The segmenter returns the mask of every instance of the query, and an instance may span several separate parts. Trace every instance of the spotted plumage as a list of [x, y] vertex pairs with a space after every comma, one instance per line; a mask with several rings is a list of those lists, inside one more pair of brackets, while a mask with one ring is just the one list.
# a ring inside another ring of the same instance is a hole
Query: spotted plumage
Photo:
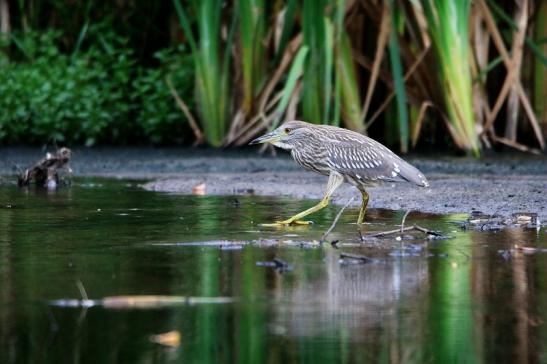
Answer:
[[[323, 203], [325, 205], [333, 191], [344, 181], [357, 187], [363, 195], [363, 204], [358, 222], [362, 222], [368, 198], [365, 188], [380, 182], [388, 182], [407, 181], [423, 187], [429, 186], [427, 179], [420, 171], [399, 157], [385, 146], [370, 138], [353, 131], [332, 126], [312, 124], [300, 121], [288, 121], [275, 130], [255, 140], [251, 144], [268, 142], [276, 146], [289, 151], [296, 162], [306, 169], [329, 176], [329, 184]], [[291, 218], [281, 223], [291, 223], [295, 221]], [[298, 219], [306, 215], [298, 214]], [[328, 189], [332, 184], [332, 190]]]

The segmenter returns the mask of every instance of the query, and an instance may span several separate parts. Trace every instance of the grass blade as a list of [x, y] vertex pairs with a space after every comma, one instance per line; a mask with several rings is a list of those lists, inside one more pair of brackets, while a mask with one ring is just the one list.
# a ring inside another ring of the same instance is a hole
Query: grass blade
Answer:
[[179, 0], [173, 0], [179, 21], [189, 42], [195, 67], [196, 83], [196, 101], [206, 141], [213, 146], [218, 146], [222, 145], [226, 133], [230, 101], [228, 90], [228, 79], [229, 50], [233, 41], [233, 36], [235, 25], [235, 14], [233, 19], [227, 43], [222, 47], [220, 34], [221, 26], [221, 5], [220, 0], [204, 0], [194, 3], [196, 26], [199, 37], [199, 43], [192, 31], [191, 24], [187, 15]]
[[403, 76], [403, 71], [399, 47], [399, 43], [396, 26], [398, 18], [398, 11], [392, 0], [390, 9], [391, 17], [391, 24], [389, 46], [390, 61], [393, 75], [395, 95], [396, 99], [398, 118], [399, 135], [401, 152], [404, 153], [408, 152], [409, 137], [408, 116], [408, 111], [406, 105], [407, 100]]
[[342, 116], [346, 127], [350, 129], [362, 132], [364, 131], [364, 124], [361, 118], [361, 100], [357, 82], [349, 37], [344, 31], [341, 36], [338, 46], [337, 59], [337, 79], [339, 79], [341, 92], [341, 102]]
[[264, 32], [264, 23], [265, 9], [263, 0], [238, 0], [240, 22], [240, 39], [241, 59], [243, 70], [243, 101], [242, 110], [246, 113], [250, 112], [252, 107], [255, 94], [258, 86], [261, 82], [263, 78], [264, 64], [263, 60], [264, 50], [263, 42]]
[[[534, 107], [539, 116], [539, 119], [542, 125], [544, 135], [547, 135], [547, 67], [540, 62], [536, 61], [534, 65], [534, 77], [533, 81], [534, 93]], [[535, 39], [537, 40], [547, 36], [547, 2], [543, 1], [540, 5], [536, 15], [537, 22], [535, 32]], [[540, 53], [547, 52], [547, 43], [544, 42], [539, 50]]]
[[296, 85], [297, 81], [301, 76], [303, 72], [304, 64], [307, 54], [308, 56], [309, 48], [306, 46], [302, 46], [296, 55], [287, 77], [283, 91], [283, 95], [277, 107], [276, 116], [272, 124], [271, 129], [273, 129], [277, 127], [286, 108], [289, 102], [291, 96]]
[[283, 27], [280, 39], [279, 44], [276, 50], [276, 55], [273, 63], [278, 63], [285, 50], [287, 44], [289, 40], [294, 24], [295, 16], [297, 8], [297, 0], [288, 0], [284, 16]]
[[478, 156], [480, 147], [476, 133], [472, 104], [471, 74], [468, 60], [469, 54], [468, 30], [469, 26], [470, 0], [453, 1], [437, 0], [424, 0], [422, 3], [426, 16], [428, 27], [432, 37], [434, 48], [436, 52], [441, 84], [445, 93], [444, 96], [449, 123], [449, 129], [457, 146]]
[[71, 59], [73, 62], [75, 58], [78, 54], [80, 50], [81, 46], [86, 34], [89, 27], [89, 23], [90, 22], [86, 21], [80, 32], [73, 51], [71, 55]]
[[304, 43], [309, 49], [311, 55], [307, 59], [306, 65], [304, 69], [303, 80], [302, 111], [306, 120], [313, 123], [320, 123], [325, 121], [326, 117], [324, 113], [326, 104], [331, 101], [325, 99], [325, 93], [329, 93], [330, 85], [325, 73], [326, 68], [325, 63], [326, 59], [325, 40], [326, 35], [324, 10], [325, 4], [325, 0], [303, 0], [303, 27]]
[[324, 18], [325, 40], [325, 53], [324, 72], [325, 76], [323, 81], [325, 93], [324, 94], [324, 98], [323, 123], [328, 124], [331, 119], [330, 113], [331, 105], [332, 89], [333, 71], [334, 49], [334, 28], [329, 18]]

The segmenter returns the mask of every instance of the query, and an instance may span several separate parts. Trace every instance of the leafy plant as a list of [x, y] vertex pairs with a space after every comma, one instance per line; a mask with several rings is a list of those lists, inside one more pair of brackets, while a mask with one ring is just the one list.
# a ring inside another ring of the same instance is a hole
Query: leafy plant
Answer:
[[[18, 43], [21, 51], [29, 61], [9, 64], [5, 66], [0, 76], [0, 102], [3, 112], [0, 116], [1, 129], [16, 128], [7, 134], [12, 142], [29, 142], [33, 143], [56, 142], [84, 142], [88, 145], [93, 144], [120, 115], [124, 109], [120, 92], [113, 87], [110, 73], [104, 68], [111, 62], [100, 57], [96, 50], [92, 51], [84, 58], [78, 58], [73, 61], [66, 55], [60, 53], [55, 45], [55, 40], [60, 36], [58, 32], [28, 33]], [[125, 64], [117, 62], [114, 77], [119, 77]]]
[[135, 111], [135, 121], [148, 141], [154, 144], [174, 143], [181, 144], [188, 136], [188, 126], [184, 121], [183, 115], [176, 105], [166, 84], [167, 76], [174, 87], [185, 95], [186, 101], [190, 107], [194, 107], [193, 100], [190, 96], [192, 89], [193, 76], [192, 60], [183, 47], [174, 49], [165, 49], [156, 53], [155, 58], [159, 60], [160, 66], [156, 68], [140, 68], [132, 84], [131, 100]]
[[163, 50], [156, 55], [160, 66], [156, 68], [136, 67], [132, 52], [125, 45], [125, 40], [111, 33], [102, 31], [100, 44], [92, 44], [87, 50], [69, 55], [60, 52], [56, 43], [61, 34], [57, 30], [43, 33], [31, 32], [13, 36], [23, 61], [15, 63], [4, 63], [0, 77], [0, 141], [11, 143], [47, 143], [52, 142], [93, 144], [98, 143], [125, 143], [138, 141], [155, 143], [180, 142], [187, 133], [187, 126], [166, 85], [165, 78], [168, 74], [174, 83], [184, 94], [190, 104], [192, 68], [183, 48]]

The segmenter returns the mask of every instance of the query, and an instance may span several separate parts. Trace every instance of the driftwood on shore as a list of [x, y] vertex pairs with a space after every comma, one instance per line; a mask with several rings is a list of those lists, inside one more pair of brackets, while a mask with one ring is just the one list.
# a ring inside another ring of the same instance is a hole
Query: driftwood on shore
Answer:
[[72, 171], [69, 166], [69, 162], [71, 157], [71, 153], [70, 149], [63, 147], [58, 150], [54, 153], [47, 153], [45, 157], [38, 161], [31, 167], [20, 173], [18, 177], [18, 184], [20, 187], [29, 185], [33, 181], [38, 186], [50, 188], [56, 188], [59, 184], [59, 177], [58, 170], [63, 169], [71, 173]]

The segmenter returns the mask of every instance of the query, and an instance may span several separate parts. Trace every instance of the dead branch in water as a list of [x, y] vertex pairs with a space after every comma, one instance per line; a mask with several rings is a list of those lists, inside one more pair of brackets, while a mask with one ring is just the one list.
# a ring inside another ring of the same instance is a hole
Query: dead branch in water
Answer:
[[421, 227], [417, 225], [413, 225], [413, 226], [406, 227], [387, 231], [381, 232], [376, 233], [363, 236], [363, 238], [372, 237], [381, 237], [394, 234], [401, 233], [407, 231], [419, 231], [425, 233], [429, 235], [438, 236], [442, 236], [442, 234], [436, 231], [431, 230]]
[[371, 234], [365, 235], [360, 235], [363, 242], [367, 238], [371, 238], [382, 237], [394, 234], [401, 234], [406, 231], [417, 231], [422, 232], [428, 235], [433, 235], [431, 236], [440, 237], [444, 235], [436, 231], [427, 229], [418, 225], [408, 226], [410, 227], [405, 227], [405, 222], [407, 218], [411, 211], [412, 210], [408, 210], [404, 215], [401, 222], [400, 228]]
[[20, 187], [29, 185], [33, 181], [39, 186], [51, 188], [57, 188], [59, 181], [58, 169], [64, 169], [68, 171], [68, 173], [73, 173], [68, 164], [71, 158], [71, 150], [63, 147], [53, 154], [48, 152], [45, 157], [37, 162], [32, 168], [27, 169], [18, 176], [18, 184]]

